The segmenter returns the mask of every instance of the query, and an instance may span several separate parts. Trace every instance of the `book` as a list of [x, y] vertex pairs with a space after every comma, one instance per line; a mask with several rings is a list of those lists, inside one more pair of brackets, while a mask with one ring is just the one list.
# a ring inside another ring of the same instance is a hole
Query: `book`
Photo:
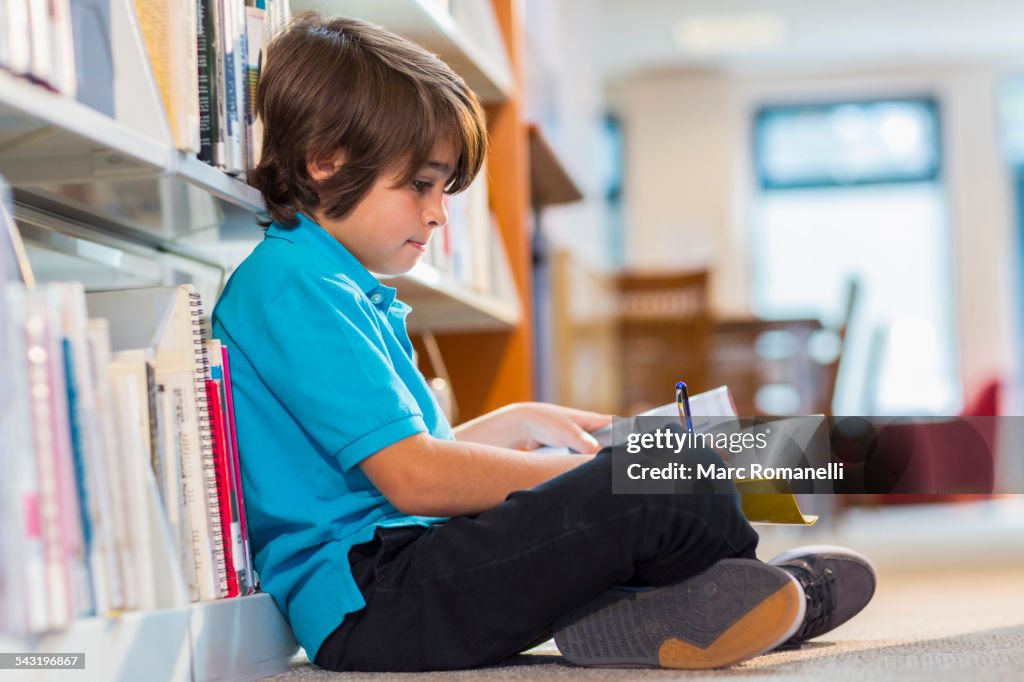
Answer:
[[200, 139], [198, 65], [197, 11], [195, 2], [174, 0], [132, 0], [156, 83], [164, 106], [174, 143], [178, 149], [195, 153], [199, 151]]
[[0, 8], [3, 33], [0, 37], [0, 65], [17, 75], [26, 76], [31, 72], [32, 64], [32, 44], [28, 4], [21, 1], [5, 0]]
[[214, 416], [214, 432], [218, 447], [218, 483], [220, 483], [222, 469], [224, 482], [221, 491], [222, 519], [227, 533], [226, 544], [230, 546], [230, 556], [228, 560], [229, 576], [229, 596], [247, 594], [249, 590], [246, 549], [243, 541], [241, 519], [241, 491], [236, 469], [238, 465], [237, 455], [234, 451], [236, 445], [232, 440], [231, 414], [228, 410], [228, 389], [224, 364], [225, 353], [222, 343], [216, 339], [211, 339], [207, 344], [210, 361], [210, 378], [208, 382], [208, 393], [213, 390], [217, 399], [211, 399], [211, 412]]
[[46, 625], [48, 629], [67, 627], [78, 612], [75, 594], [80, 585], [79, 574], [84, 572], [84, 558], [78, 544], [81, 538], [80, 520], [77, 516], [77, 495], [73, 486], [71, 447], [67, 418], [67, 395], [64, 383], [63, 360], [58, 325], [45, 291], [28, 292], [24, 299], [24, 332], [35, 457], [38, 468], [38, 496], [40, 535], [42, 540], [47, 594]]
[[247, 153], [247, 168], [254, 168], [260, 163], [262, 144], [262, 124], [257, 118], [255, 107], [256, 103], [256, 90], [264, 52], [267, 44], [265, 31], [266, 9], [251, 5], [254, 0], [247, 0], [245, 9], [246, 51], [245, 74], [245, 120], [249, 149]]
[[245, 172], [244, 119], [244, 69], [243, 56], [244, 21], [239, 17], [239, 13], [244, 11], [244, 5], [238, 6], [244, 0], [218, 0], [218, 11], [219, 23], [217, 33], [217, 46], [219, 57], [218, 74], [223, 94], [225, 130], [225, 141], [226, 161], [224, 170], [230, 174], [239, 175]]
[[223, 381], [231, 457], [231, 464], [233, 473], [240, 533], [242, 546], [241, 550], [244, 563], [244, 579], [242, 586], [243, 594], [252, 594], [256, 592], [257, 586], [252, 560], [245, 509], [239, 457], [239, 450], [235, 418], [228, 347], [222, 344], [223, 374]]
[[46, 286], [52, 291], [59, 309], [63, 339], [71, 437], [85, 548], [96, 613], [105, 614], [115, 610], [117, 559], [115, 553], [111, 506], [113, 491], [109, 485], [108, 464], [105, 452], [117, 446], [102, 427], [97, 396], [98, 370], [92, 348], [82, 283], [54, 283]]
[[150, 390], [147, 366], [152, 354], [147, 350], [120, 350], [113, 354], [109, 366], [111, 390], [116, 413], [117, 442], [121, 483], [124, 487], [119, 490], [117, 496], [126, 523], [124, 540], [121, 547], [125, 584], [125, 608], [129, 610], [151, 609], [156, 607], [156, 581], [152, 563], [153, 550], [147, 517], [146, 491], [151, 477], [150, 460], [151, 447], [150, 434], [151, 415], [148, 394]]
[[207, 395], [211, 419], [215, 460], [215, 473], [219, 504], [218, 513], [221, 525], [224, 530], [224, 553], [226, 569], [226, 589], [223, 596], [228, 597], [239, 596], [238, 573], [234, 556], [236, 544], [236, 525], [233, 521], [231, 498], [232, 494], [230, 489], [233, 483], [229, 470], [225, 420], [220, 395], [220, 386], [217, 380], [207, 379]]
[[219, 87], [215, 65], [217, 59], [216, 44], [216, 0], [197, 0], [197, 78], [199, 114], [199, 144], [198, 158], [208, 164], [216, 166], [222, 165], [223, 149], [218, 150], [216, 145], [220, 142], [220, 128], [217, 87]]
[[223, 532], [219, 516], [219, 506], [210, 418], [206, 389], [208, 362], [203, 337], [201, 299], [191, 285], [89, 293], [87, 298], [90, 314], [107, 319], [110, 324], [112, 349], [117, 350], [152, 348], [156, 382], [168, 391], [174, 401], [182, 466], [182, 488], [188, 515], [191, 570], [186, 567], [183, 573], [194, 576], [194, 582], [189, 584], [189, 592], [195, 600], [217, 599], [227, 591], [227, 581]]
[[[795, 497], [784, 482], [764, 480], [736, 480], [735, 485], [740, 494], [744, 513], [751, 523], [811, 525], [817, 521], [817, 516], [802, 514]], [[722, 386], [690, 397], [689, 401], [693, 428], [697, 433], [719, 428], [725, 419], [737, 418], [735, 403], [727, 387]], [[677, 403], [670, 402], [634, 416], [647, 418], [644, 423], [646, 429], [652, 428], [651, 418], [664, 418], [667, 425], [677, 425], [680, 419]], [[626, 428], [609, 426], [592, 433], [602, 448], [615, 446], [613, 433], [629, 432], [633, 430], [628, 424]], [[550, 448], [541, 448], [540, 452], [569, 452], [565, 449]]]
[[0, 535], [0, 545], [4, 550], [0, 555], [0, 615], [7, 631], [23, 635], [42, 632], [49, 627], [49, 603], [48, 576], [42, 524], [40, 476], [32, 427], [35, 417], [32, 407], [30, 369], [27, 362], [17, 362], [14, 358], [27, 358], [26, 331], [27, 296], [25, 287], [19, 282], [5, 282], [5, 289], [0, 300], [0, 314], [4, 322], [0, 327], [0, 361], [3, 366], [6, 386], [0, 393], [0, 424], [0, 444], [5, 452], [14, 456], [0, 458], [0, 485], [4, 493], [0, 498], [8, 523], [13, 523], [16, 532], [10, 532], [8, 525]]
[[110, 610], [115, 611], [125, 608], [124, 584], [125, 574], [122, 558], [127, 534], [128, 522], [119, 501], [119, 492], [126, 489], [121, 478], [122, 469], [117, 436], [115, 412], [109, 370], [111, 358], [109, 328], [106, 319], [87, 319], [86, 331], [93, 375], [93, 396], [100, 434], [100, 441], [104, 444], [100, 453], [102, 461], [93, 468], [97, 481], [93, 493], [107, 521], [100, 525], [97, 534], [101, 552], [105, 550], [104, 544], [109, 543], [111, 556], [107, 560], [107, 591]]

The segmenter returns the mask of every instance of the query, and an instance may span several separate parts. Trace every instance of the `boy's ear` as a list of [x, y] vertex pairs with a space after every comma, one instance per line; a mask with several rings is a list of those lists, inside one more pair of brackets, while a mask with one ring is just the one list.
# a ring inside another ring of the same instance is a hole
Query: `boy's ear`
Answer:
[[326, 156], [317, 158], [307, 157], [306, 165], [309, 176], [316, 182], [322, 182], [330, 178], [344, 164], [346, 157], [344, 150], [340, 149]]

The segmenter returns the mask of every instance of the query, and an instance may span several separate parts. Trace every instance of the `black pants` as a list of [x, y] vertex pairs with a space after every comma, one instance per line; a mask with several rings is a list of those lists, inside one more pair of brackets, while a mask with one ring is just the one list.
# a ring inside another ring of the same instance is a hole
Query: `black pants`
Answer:
[[511, 494], [504, 503], [475, 516], [460, 516], [431, 527], [408, 527], [379, 530], [372, 542], [354, 547], [349, 556], [355, 579], [367, 603], [363, 610], [348, 615], [317, 652], [316, 665], [332, 670], [405, 671], [460, 669], [496, 663], [549, 638], [554, 620], [613, 586], [624, 584], [666, 585], [696, 575], [724, 557], [754, 557], [758, 536], [742, 515], [737, 494], [612, 495], [611, 454], [606, 450], [586, 464], [532, 489]]

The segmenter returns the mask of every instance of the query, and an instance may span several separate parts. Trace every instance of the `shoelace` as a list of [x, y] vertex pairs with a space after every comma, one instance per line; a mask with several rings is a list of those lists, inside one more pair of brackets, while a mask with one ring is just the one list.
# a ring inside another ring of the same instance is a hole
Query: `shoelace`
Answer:
[[792, 640], [803, 641], [819, 634], [833, 612], [835, 607], [835, 578], [832, 570], [827, 568], [817, 577], [808, 565], [796, 565], [792, 567], [799, 572], [798, 579], [804, 590], [806, 601], [806, 613], [803, 624]]

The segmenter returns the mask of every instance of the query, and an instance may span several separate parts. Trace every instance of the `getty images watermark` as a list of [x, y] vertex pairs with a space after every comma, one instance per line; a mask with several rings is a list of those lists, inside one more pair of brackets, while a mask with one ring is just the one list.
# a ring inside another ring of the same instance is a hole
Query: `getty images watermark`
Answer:
[[612, 428], [613, 492], [626, 494], [731, 492], [736, 481], [773, 481], [778, 491], [801, 493], [910, 493], [914, 494], [1011, 492], [996, 486], [994, 444], [999, 420], [1020, 418], [825, 417], [815, 416], [774, 419], [758, 418], [704, 418], [698, 431], [688, 432], [677, 419], [666, 417], [616, 418]]

